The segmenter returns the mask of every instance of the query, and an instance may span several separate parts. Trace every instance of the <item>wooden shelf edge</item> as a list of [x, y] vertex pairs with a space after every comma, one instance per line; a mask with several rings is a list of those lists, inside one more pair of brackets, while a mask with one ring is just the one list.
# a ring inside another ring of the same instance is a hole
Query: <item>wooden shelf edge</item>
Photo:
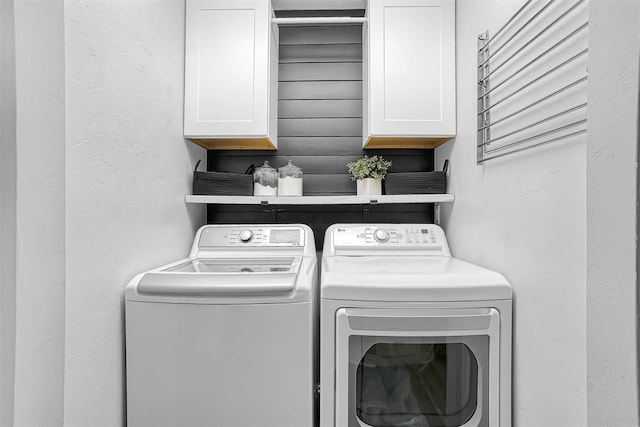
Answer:
[[187, 195], [185, 199], [187, 203], [204, 204], [241, 204], [258, 205], [262, 204], [267, 205], [321, 205], [325, 204], [329, 205], [350, 204], [384, 204], [417, 203], [449, 203], [454, 202], [455, 198], [454, 194], [412, 194], [408, 195], [391, 195], [369, 196], [346, 195], [326, 196], [310, 196], [296, 197], [274, 196], [270, 197], [258, 196], [216, 196], [194, 195]]
[[450, 136], [438, 137], [391, 137], [369, 136], [363, 146], [364, 149], [433, 149], [455, 138], [455, 134]]
[[276, 146], [269, 137], [245, 138], [198, 138], [185, 136], [186, 139], [208, 150], [277, 150]]

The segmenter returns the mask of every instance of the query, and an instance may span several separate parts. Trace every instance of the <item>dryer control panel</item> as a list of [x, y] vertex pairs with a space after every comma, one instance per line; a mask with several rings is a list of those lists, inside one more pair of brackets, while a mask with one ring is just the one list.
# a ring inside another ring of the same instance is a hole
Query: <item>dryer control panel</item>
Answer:
[[447, 255], [448, 247], [443, 230], [438, 225], [428, 224], [370, 224], [364, 225], [358, 224], [333, 225], [331, 233], [332, 245], [335, 250], [350, 250], [360, 248], [368, 250], [383, 250], [387, 249], [396, 251], [400, 249], [411, 251], [415, 250], [421, 253], [425, 251], [434, 251], [440, 255]]

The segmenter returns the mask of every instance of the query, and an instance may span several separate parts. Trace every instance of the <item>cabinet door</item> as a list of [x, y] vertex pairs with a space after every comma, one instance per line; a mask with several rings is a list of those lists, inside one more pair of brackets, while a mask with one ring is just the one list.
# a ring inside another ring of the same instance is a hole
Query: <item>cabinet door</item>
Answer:
[[370, 0], [368, 14], [368, 82], [368, 130], [364, 142], [368, 137], [375, 147], [376, 137], [383, 137], [377, 142], [384, 141], [386, 137], [404, 137], [418, 141], [425, 138], [446, 139], [455, 136], [455, 0]]
[[186, 138], [197, 140], [211, 138], [214, 149], [217, 140], [228, 148], [229, 140], [241, 139], [246, 141], [262, 139], [267, 140], [270, 136], [270, 125], [269, 116], [271, 112], [270, 93], [270, 54], [272, 49], [270, 23], [271, 13], [269, 0], [187, 0], [186, 20], [185, 73], [185, 112], [184, 133]]

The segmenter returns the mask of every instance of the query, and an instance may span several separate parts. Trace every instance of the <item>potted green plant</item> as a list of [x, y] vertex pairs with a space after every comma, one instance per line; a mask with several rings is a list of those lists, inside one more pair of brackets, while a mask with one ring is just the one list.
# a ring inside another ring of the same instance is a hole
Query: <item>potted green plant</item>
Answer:
[[382, 190], [381, 181], [385, 178], [387, 171], [393, 163], [384, 159], [383, 157], [375, 155], [370, 157], [366, 155], [354, 162], [348, 162], [347, 167], [352, 180], [357, 182], [357, 195], [382, 195]]

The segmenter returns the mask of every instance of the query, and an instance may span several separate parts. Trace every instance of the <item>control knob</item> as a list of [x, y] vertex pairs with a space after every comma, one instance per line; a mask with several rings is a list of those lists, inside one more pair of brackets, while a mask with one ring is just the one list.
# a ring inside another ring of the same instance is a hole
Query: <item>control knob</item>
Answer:
[[377, 229], [374, 233], [374, 237], [377, 242], [383, 243], [388, 241], [390, 237], [390, 235], [388, 231], [384, 229]]
[[253, 233], [251, 230], [245, 229], [246, 230], [242, 230], [239, 234], [239, 240], [242, 242], [246, 243], [250, 241], [253, 237]]

